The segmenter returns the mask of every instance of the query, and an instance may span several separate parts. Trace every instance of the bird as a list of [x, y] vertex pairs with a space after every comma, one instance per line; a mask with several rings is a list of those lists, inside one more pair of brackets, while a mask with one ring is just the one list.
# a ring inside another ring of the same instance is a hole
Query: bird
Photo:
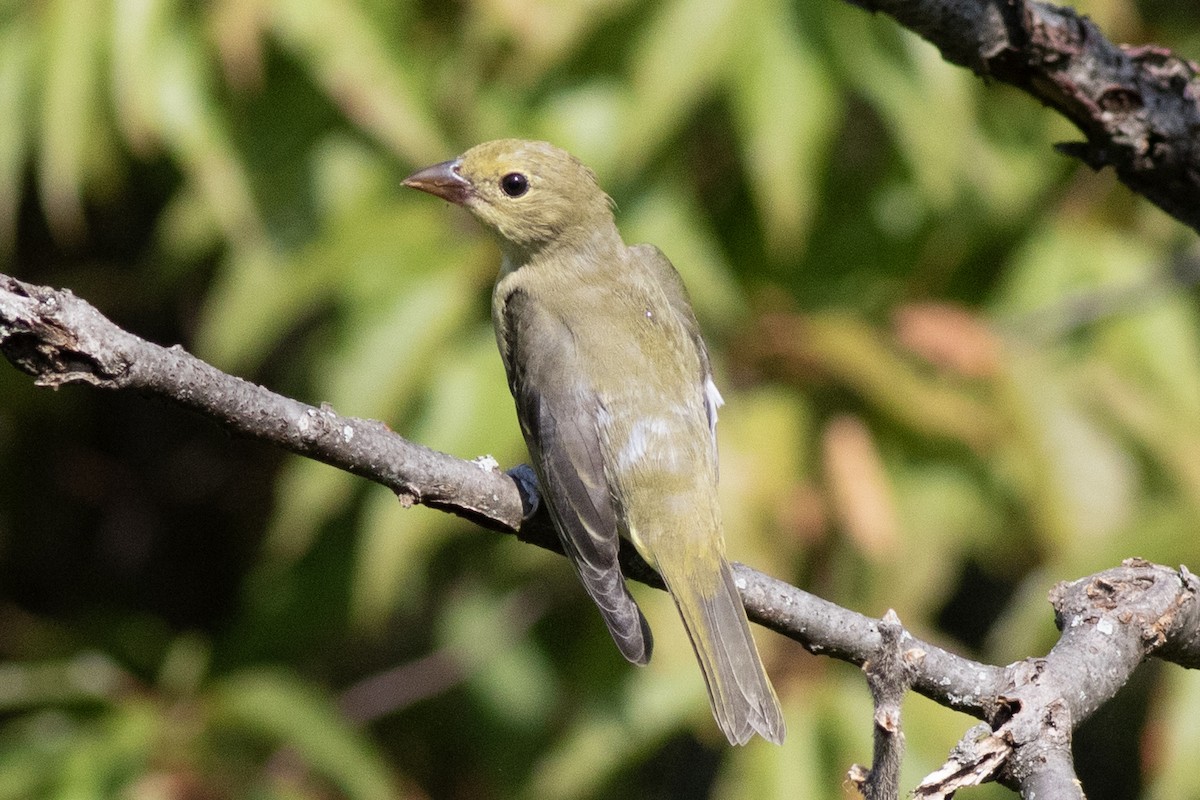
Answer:
[[717, 409], [724, 402], [714, 383], [709, 355], [681, 276], [657, 246], [626, 246], [616, 226], [613, 204], [591, 169], [562, 149], [546, 142], [503, 139], [475, 145], [458, 157], [414, 172], [401, 183], [463, 207], [496, 237], [502, 257], [491, 303], [495, 335], [541, 493], [564, 549], [624, 658], [639, 665], [648, 663], [653, 648], [650, 627], [628, 589], [618, 561], [620, 538], [627, 539], [660, 575], [676, 605], [702, 671], [715, 720], [731, 744], [746, 744], [755, 733], [778, 745], [786, 736], [781, 706], [762, 663], [726, 556], [718, 498]]

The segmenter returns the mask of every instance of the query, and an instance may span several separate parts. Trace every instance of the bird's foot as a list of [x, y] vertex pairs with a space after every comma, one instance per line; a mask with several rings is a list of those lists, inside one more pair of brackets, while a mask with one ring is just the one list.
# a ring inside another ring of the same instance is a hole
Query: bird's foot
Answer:
[[521, 464], [505, 472], [516, 482], [521, 494], [523, 511], [522, 522], [526, 522], [535, 515], [540, 506], [540, 496], [539, 483], [535, 472], [528, 464]]

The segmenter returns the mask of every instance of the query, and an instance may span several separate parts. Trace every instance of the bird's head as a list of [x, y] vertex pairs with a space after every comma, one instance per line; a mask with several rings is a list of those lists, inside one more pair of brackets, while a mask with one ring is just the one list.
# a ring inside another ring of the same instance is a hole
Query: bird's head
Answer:
[[545, 142], [506, 139], [483, 143], [472, 148], [458, 158], [420, 170], [404, 180], [403, 185], [430, 193], [467, 208], [486, 226], [499, 236], [501, 243], [522, 250], [534, 250], [550, 242], [579, 237], [601, 225], [612, 226], [611, 201], [599, 186], [594, 173], [570, 154]]

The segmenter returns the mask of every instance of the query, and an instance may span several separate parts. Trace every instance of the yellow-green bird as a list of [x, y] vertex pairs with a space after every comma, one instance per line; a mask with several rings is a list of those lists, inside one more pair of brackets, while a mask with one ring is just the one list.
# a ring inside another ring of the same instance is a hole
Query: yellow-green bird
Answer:
[[680, 275], [654, 245], [625, 246], [616, 227], [611, 202], [590, 170], [567, 152], [543, 142], [500, 140], [475, 146], [458, 158], [417, 171], [403, 183], [465, 207], [499, 238], [502, 260], [492, 306], [496, 335], [523, 432], [545, 500], [566, 552], [626, 659], [642, 665], [650, 659], [651, 630], [626, 587], [618, 562], [619, 537], [624, 536], [662, 576], [682, 618], [704, 674], [714, 716], [731, 743], [744, 744], [756, 733], [779, 744], [786, 729], [778, 700], [762, 666], [724, 550], [717, 496], [718, 473], [715, 428], [721, 398], [712, 380], [708, 354]]

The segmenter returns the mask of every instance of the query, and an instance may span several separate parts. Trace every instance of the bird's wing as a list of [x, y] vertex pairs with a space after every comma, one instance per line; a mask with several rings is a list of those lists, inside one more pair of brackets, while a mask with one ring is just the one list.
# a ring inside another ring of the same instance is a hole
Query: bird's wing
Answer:
[[570, 331], [520, 288], [510, 293], [502, 305], [502, 347], [521, 426], [546, 500], [565, 549], [590, 596], [597, 605], [619, 649], [631, 662], [646, 663], [650, 658], [652, 643], [649, 627], [625, 585], [618, 561], [619, 537], [616, 512], [605, 473], [597, 422], [600, 404], [591, 387], [585, 384]]
[[666, 297], [668, 304], [682, 324], [695, 345], [700, 357], [701, 373], [697, 377], [697, 386], [702, 391], [715, 455], [717, 411], [724, 402], [713, 380], [710, 358], [685, 286], [679, 273], [658, 247], [647, 243], [630, 247], [631, 255], [646, 267]]

